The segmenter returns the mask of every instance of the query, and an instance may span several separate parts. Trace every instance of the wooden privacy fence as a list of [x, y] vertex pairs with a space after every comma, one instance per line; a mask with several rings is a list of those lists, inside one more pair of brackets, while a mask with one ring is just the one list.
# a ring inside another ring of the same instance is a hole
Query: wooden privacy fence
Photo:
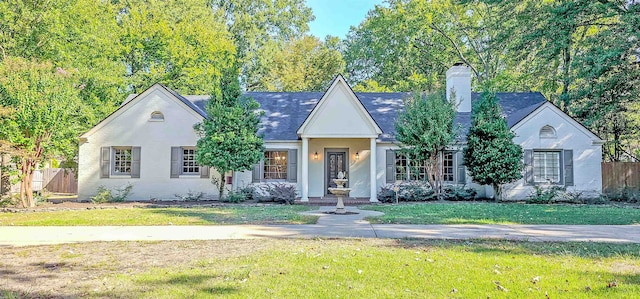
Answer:
[[604, 194], [618, 191], [624, 188], [640, 189], [640, 162], [602, 162], [602, 186]]
[[37, 170], [34, 174], [33, 187], [34, 191], [38, 191], [43, 188], [50, 192], [59, 193], [77, 193], [78, 189], [78, 182], [73, 171], [69, 169], [55, 168], [46, 168], [48, 169]]

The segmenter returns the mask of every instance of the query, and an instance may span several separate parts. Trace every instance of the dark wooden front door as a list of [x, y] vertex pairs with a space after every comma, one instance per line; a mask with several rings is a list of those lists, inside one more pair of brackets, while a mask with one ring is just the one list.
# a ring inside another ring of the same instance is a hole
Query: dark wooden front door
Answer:
[[[346, 158], [347, 158], [346, 152], [327, 152], [326, 159], [326, 184], [327, 188], [332, 188], [337, 186], [332, 180], [338, 178], [338, 172], [344, 172], [348, 169], [346, 168], [347, 164]], [[327, 189], [325, 191], [326, 194], [330, 194]], [[346, 188], [348, 186], [348, 182], [345, 185]]]

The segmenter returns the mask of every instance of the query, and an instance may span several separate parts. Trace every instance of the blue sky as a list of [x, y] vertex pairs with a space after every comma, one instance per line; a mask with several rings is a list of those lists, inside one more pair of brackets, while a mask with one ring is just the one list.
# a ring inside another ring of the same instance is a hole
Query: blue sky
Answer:
[[382, 4], [383, 0], [306, 0], [307, 6], [312, 8], [315, 20], [309, 24], [310, 29], [310, 33], [322, 39], [327, 35], [333, 35], [343, 39], [351, 26], [357, 26], [363, 21], [370, 9], [373, 9], [376, 4]]

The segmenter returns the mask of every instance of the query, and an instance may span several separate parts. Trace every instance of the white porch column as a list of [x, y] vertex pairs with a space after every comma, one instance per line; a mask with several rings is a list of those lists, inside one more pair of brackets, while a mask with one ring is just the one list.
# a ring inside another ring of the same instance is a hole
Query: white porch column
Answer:
[[370, 163], [370, 202], [378, 202], [377, 195], [377, 161], [376, 142], [376, 138], [370, 138], [370, 153], [369, 157]]
[[309, 139], [303, 136], [302, 141], [302, 172], [301, 176], [302, 182], [302, 190], [301, 201], [305, 202], [309, 200], [308, 195], [309, 185]]

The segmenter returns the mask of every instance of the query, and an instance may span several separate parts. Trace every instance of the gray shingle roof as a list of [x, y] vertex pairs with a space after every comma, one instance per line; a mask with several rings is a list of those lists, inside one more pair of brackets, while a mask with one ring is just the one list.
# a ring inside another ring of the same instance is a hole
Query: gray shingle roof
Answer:
[[[322, 96], [323, 92], [249, 92], [244, 94], [252, 97], [259, 103], [264, 113], [261, 122], [262, 126], [260, 130], [265, 140], [298, 140], [297, 131]], [[403, 110], [403, 98], [409, 95], [408, 93], [356, 93], [356, 95], [384, 133], [379, 138], [383, 141], [394, 141], [394, 122], [398, 112]], [[507, 119], [510, 128], [547, 101], [539, 92], [526, 92], [524, 93], [497, 93], [496, 95]], [[471, 123], [471, 113], [457, 113], [455, 120], [456, 125], [459, 129], [460, 140], [464, 140]], [[206, 111], [205, 107], [208, 96], [179, 96], [190, 101], [201, 111]], [[480, 93], [472, 93], [472, 102], [480, 98]]]

